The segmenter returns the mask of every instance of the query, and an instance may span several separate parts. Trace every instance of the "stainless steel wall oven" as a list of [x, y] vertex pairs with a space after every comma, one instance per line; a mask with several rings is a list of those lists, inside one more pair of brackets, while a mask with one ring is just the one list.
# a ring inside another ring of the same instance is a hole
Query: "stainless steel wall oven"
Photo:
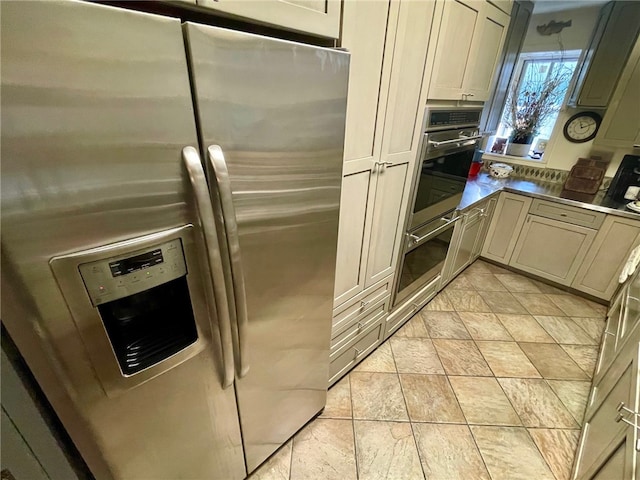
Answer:
[[478, 128], [482, 108], [426, 108], [424, 124], [424, 133], [413, 191], [413, 208], [409, 218], [399, 278], [397, 284], [394, 305], [399, 304], [415, 292], [432, 281], [441, 273], [452, 237], [454, 225], [458, 219], [455, 210], [461, 200], [474, 152], [481, 137]]

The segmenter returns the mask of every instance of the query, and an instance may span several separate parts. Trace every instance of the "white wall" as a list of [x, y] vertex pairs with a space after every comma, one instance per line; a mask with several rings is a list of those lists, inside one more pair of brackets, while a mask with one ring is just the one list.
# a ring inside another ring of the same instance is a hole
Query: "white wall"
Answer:
[[[576, 8], [562, 11], [539, 14], [534, 13], [531, 18], [523, 46], [522, 52], [552, 51], [561, 49], [560, 42], [565, 50], [572, 50], [583, 49], [589, 40], [600, 10], [600, 6], [590, 6], [592, 7]], [[557, 22], [572, 21], [572, 25], [563, 29], [560, 34], [554, 34], [546, 36], [540, 35], [535, 28], [540, 25], [545, 25], [553, 20]]]
[[[600, 6], [588, 7], [533, 15], [530, 22], [523, 46], [522, 52], [555, 51], [562, 49], [567, 50], [582, 50], [587, 46], [599, 14]], [[559, 114], [552, 134], [544, 155], [544, 160], [548, 168], [570, 170], [579, 157], [588, 157], [592, 146], [593, 141], [579, 144], [569, 142], [564, 138], [563, 129], [566, 120], [579, 110], [565, 107]], [[560, 33], [547, 36], [540, 35], [535, 28], [539, 25], [548, 24], [552, 19], [557, 22], [572, 21], [572, 25], [563, 29]]]

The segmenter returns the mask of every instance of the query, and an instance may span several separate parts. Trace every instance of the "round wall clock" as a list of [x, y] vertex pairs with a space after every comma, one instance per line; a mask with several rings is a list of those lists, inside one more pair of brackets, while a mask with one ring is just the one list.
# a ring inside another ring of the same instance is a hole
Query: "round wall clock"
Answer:
[[596, 135], [602, 119], [600, 115], [594, 112], [590, 112], [579, 112], [569, 118], [564, 126], [563, 132], [566, 139], [574, 143], [583, 143], [592, 140]]

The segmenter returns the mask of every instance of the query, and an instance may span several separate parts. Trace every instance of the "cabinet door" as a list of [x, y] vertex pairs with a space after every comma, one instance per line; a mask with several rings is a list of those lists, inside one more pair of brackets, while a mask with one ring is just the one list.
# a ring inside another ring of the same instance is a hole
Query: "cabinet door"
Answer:
[[482, 217], [482, 221], [480, 229], [472, 254], [472, 262], [479, 257], [484, 244], [492, 217], [497, 201], [494, 197], [485, 204], [480, 206], [480, 211], [479, 215]]
[[395, 272], [402, 235], [403, 220], [400, 216], [401, 206], [407, 202], [407, 176], [409, 169], [409, 163], [403, 163], [398, 165], [386, 166], [380, 165], [377, 170], [377, 180], [373, 211], [366, 275], [365, 287], [373, 284], [387, 276]]
[[578, 479], [620, 480], [635, 478], [636, 460], [636, 445], [638, 438], [638, 429], [622, 421], [621, 417], [633, 423], [634, 415], [618, 409], [621, 402], [630, 410], [638, 412], [638, 370], [640, 330], [636, 330], [632, 339], [619, 354], [601, 381], [594, 388], [592, 394], [592, 404], [587, 408], [586, 419], [577, 453], [576, 467], [573, 478]]
[[340, 34], [340, 10], [341, 4], [340, 0], [246, 0], [242, 1], [234, 0], [197, 0], [196, 4], [230, 15], [242, 17], [250, 21], [255, 21], [304, 33], [332, 38], [338, 38]]
[[[379, 109], [379, 94], [386, 95], [389, 79], [387, 74], [383, 75], [383, 62], [389, 10], [389, 3], [384, 1], [346, 1], [343, 8], [343, 28], [341, 45], [351, 52], [350, 74], [347, 101], [344, 156], [345, 162], [352, 162], [358, 160], [371, 160], [379, 158], [384, 118], [384, 109]], [[383, 97], [381, 105], [386, 101]]]
[[367, 233], [371, 210], [367, 216], [367, 205], [373, 202], [376, 178], [372, 175], [372, 170], [368, 169], [343, 176], [341, 200], [337, 252], [335, 285], [334, 290], [334, 307], [338, 306], [363, 290], [365, 281], [365, 273], [362, 266], [366, 264], [369, 238]]
[[451, 99], [458, 100], [462, 99], [465, 71], [470, 57], [473, 37], [480, 22], [480, 11], [484, 6], [484, 0], [467, 0], [463, 3], [457, 0], [445, 2], [440, 29], [435, 47], [435, 55], [428, 98], [433, 99]]
[[576, 289], [597, 297], [610, 300], [618, 285], [618, 278], [624, 264], [632, 249], [640, 244], [640, 221], [609, 215], [605, 220], [581, 265], [571, 286]]
[[472, 262], [474, 248], [478, 239], [484, 218], [477, 212], [471, 212], [466, 214], [462, 223], [455, 228], [461, 228], [461, 232], [458, 243], [455, 246], [454, 256], [451, 265], [451, 269], [447, 279], [451, 280], [457, 276], [465, 268]]
[[594, 143], [611, 146], [630, 148], [637, 143], [640, 135], [640, 38], [636, 44], [627, 67], [629, 71], [625, 71], [622, 76], [618, 88], [615, 93], [610, 106], [605, 115], [599, 135]]
[[471, 47], [470, 55], [463, 83], [463, 94], [473, 98], [466, 98], [475, 101], [486, 101], [489, 97], [492, 78], [495, 73], [507, 32], [510, 19], [509, 15], [490, 4], [486, 4], [480, 11], [478, 22]]
[[424, 103], [420, 100], [422, 91], [426, 59], [435, 6], [435, 0], [402, 0], [399, 5], [397, 28], [393, 50], [393, 68], [391, 72], [382, 146], [382, 161], [395, 163], [414, 162], [421, 138], [420, 131], [422, 124]]
[[519, 234], [532, 201], [529, 197], [503, 192], [500, 195], [487, 235], [482, 251], [482, 256], [504, 264], [508, 264], [514, 249]]
[[515, 247], [514, 252], [509, 265], [564, 285], [570, 285], [578, 269], [596, 234], [595, 230], [546, 218], [533, 215], [528, 215]]

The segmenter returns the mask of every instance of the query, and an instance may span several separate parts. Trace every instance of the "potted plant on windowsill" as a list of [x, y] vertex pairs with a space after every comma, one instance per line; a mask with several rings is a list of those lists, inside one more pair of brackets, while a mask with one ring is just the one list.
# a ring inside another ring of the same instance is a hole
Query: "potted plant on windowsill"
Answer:
[[507, 100], [507, 108], [505, 108], [503, 122], [512, 129], [505, 154], [524, 157], [528, 155], [533, 141], [540, 127], [548, 117], [559, 110], [564, 96], [564, 89], [559, 87], [568, 80], [566, 71], [561, 70], [542, 81], [536, 80], [535, 75], [519, 84], [516, 83], [510, 91]]

